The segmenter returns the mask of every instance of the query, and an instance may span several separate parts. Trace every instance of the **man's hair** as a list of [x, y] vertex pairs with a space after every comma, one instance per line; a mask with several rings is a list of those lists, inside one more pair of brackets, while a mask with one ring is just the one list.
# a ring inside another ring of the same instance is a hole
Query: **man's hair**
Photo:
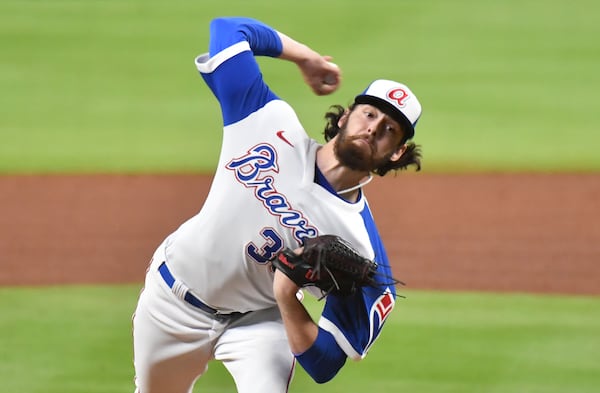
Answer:
[[[383, 176], [390, 170], [406, 170], [410, 165], [414, 165], [417, 172], [421, 169], [421, 160], [422, 154], [420, 145], [416, 145], [413, 141], [409, 141], [405, 136], [400, 142], [400, 146], [406, 144], [406, 150], [399, 160], [395, 161], [391, 161], [373, 170], [374, 173]], [[337, 135], [340, 129], [338, 123], [345, 111], [345, 108], [340, 105], [334, 105], [330, 107], [331, 110], [325, 114], [325, 118], [327, 121], [323, 134], [326, 141], [329, 141]], [[353, 102], [348, 108], [351, 113], [356, 106]]]

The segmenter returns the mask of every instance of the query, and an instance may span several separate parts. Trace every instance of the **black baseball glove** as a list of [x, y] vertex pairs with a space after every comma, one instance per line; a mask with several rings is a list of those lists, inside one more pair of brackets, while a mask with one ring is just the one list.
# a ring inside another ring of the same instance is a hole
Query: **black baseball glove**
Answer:
[[280, 252], [271, 261], [273, 267], [281, 271], [300, 287], [315, 286], [322, 290], [325, 294], [332, 293], [347, 295], [354, 293], [358, 288], [365, 286], [379, 287], [385, 284], [395, 284], [400, 282], [388, 276], [383, 281], [379, 275], [376, 263], [358, 254], [348, 243], [338, 236], [332, 235], [322, 235], [317, 237], [305, 239], [302, 252], [299, 256], [288, 248]]

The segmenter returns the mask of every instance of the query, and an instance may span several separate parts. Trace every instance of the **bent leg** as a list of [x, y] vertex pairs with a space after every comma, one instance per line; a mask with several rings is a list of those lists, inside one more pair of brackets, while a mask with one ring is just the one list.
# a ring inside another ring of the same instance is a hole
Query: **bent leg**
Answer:
[[282, 321], [277, 307], [271, 309], [252, 312], [232, 323], [221, 337], [215, 349], [215, 358], [221, 361], [233, 377], [236, 384], [238, 393], [262, 393], [266, 392], [279, 393], [286, 393], [294, 373], [295, 359], [290, 350]]

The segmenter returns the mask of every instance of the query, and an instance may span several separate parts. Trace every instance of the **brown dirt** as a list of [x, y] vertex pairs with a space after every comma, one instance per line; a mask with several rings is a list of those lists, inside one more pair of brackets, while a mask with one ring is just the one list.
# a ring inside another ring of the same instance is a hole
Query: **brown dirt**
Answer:
[[[536, 293], [600, 294], [600, 174], [538, 174], [448, 175], [403, 173], [396, 177], [376, 179], [366, 191], [397, 275], [406, 281], [409, 289], [513, 291]], [[76, 175], [72, 176], [0, 176], [1, 254], [0, 285], [32, 285], [94, 283], [141, 283], [148, 259], [162, 238], [200, 208], [209, 186], [210, 178], [198, 175], [139, 176]]]

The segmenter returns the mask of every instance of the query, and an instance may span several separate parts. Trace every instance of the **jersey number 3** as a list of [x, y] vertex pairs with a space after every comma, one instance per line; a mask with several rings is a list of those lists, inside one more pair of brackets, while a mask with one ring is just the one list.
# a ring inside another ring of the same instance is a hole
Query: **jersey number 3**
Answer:
[[266, 240], [260, 248], [252, 242], [247, 245], [246, 250], [250, 257], [260, 264], [265, 264], [280, 251], [283, 249], [283, 241], [276, 231], [271, 228], [266, 228], [261, 231], [261, 236]]

